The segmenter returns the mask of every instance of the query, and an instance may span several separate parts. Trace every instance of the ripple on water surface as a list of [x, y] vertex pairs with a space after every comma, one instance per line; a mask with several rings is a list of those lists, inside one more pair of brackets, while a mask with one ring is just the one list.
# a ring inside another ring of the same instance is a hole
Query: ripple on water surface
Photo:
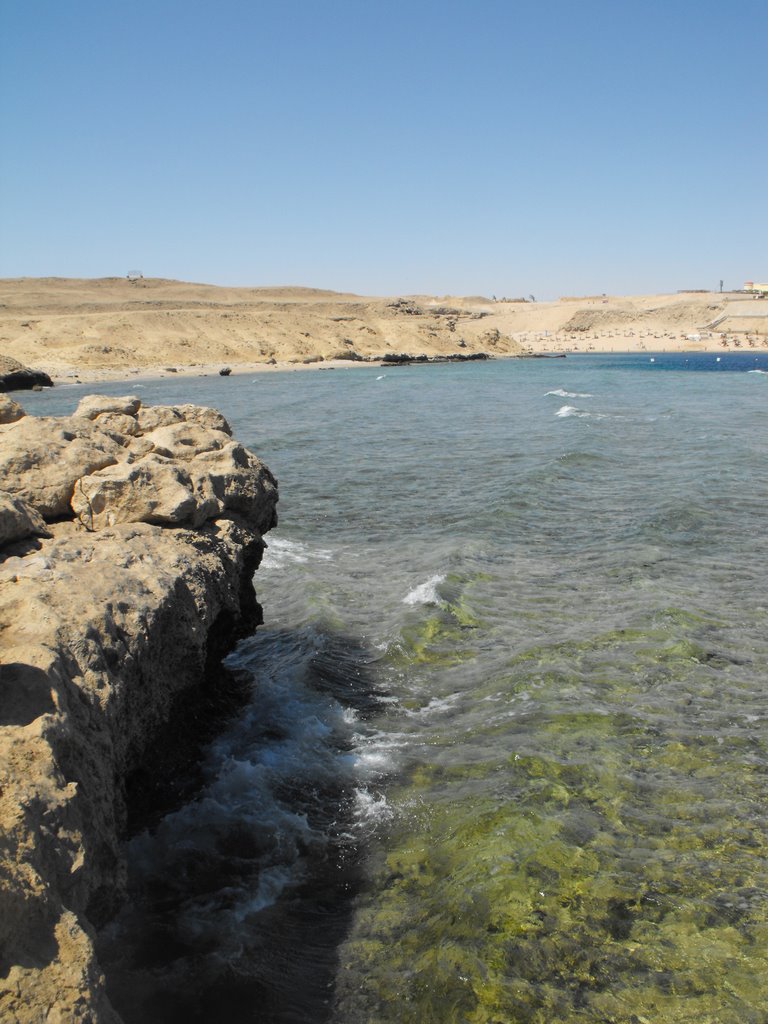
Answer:
[[717, 639], [717, 624], [679, 609], [666, 609], [631, 629], [522, 650], [456, 700], [426, 704], [410, 749], [415, 755], [404, 780], [389, 794], [395, 817], [388, 843], [372, 859], [373, 883], [360, 904], [344, 953], [338, 1012], [340, 1020], [445, 1021], [760, 1020], [767, 999], [768, 895], [765, 887], [768, 850], [763, 829], [766, 769], [765, 714], [744, 714], [743, 705], [761, 701], [749, 674]]
[[[256, 580], [267, 623], [237, 656], [255, 681], [253, 705], [211, 751], [208, 785], [198, 801], [136, 844], [142, 943], [122, 948], [128, 1006], [145, 984], [156, 1021], [252, 1021], [332, 1021], [336, 1024], [555, 1024], [764, 1024], [768, 994], [768, 841], [766, 831], [768, 626], [768, 465], [766, 461], [765, 374], [725, 371], [766, 367], [732, 357], [682, 360], [661, 354], [623, 360], [604, 358], [398, 369], [376, 384], [376, 369], [208, 383], [183, 398], [217, 405], [281, 479], [281, 521]], [[166, 402], [190, 385], [175, 382], [156, 392]]]

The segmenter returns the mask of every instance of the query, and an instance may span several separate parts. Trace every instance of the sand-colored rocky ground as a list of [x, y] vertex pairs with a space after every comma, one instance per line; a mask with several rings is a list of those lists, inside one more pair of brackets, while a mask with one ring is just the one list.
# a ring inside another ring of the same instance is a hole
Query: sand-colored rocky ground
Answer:
[[[128, 815], [140, 815], [158, 780], [175, 781], [187, 773], [192, 750], [227, 688], [218, 664], [240, 635], [251, 634], [261, 615], [251, 583], [264, 547], [261, 536], [276, 525], [277, 485], [269, 470], [234, 438], [224, 417], [214, 410], [190, 405], [144, 407], [137, 397], [84, 396], [71, 417], [28, 416], [11, 398], [0, 394], [0, 1020], [6, 1024], [121, 1024], [107, 1000], [93, 934], [109, 920], [125, 896], [125, 862], [121, 847]], [[125, 795], [129, 778], [141, 778], [133, 801]], [[151, 767], [156, 754], [172, 759], [161, 770]]]
[[304, 288], [232, 288], [157, 279], [108, 278], [92, 280], [48, 278], [0, 280], [0, 352], [60, 379], [86, 380], [177, 372], [214, 372], [226, 365], [236, 371], [353, 364], [355, 357], [381, 357], [389, 353], [440, 355], [485, 352], [498, 356], [564, 351], [711, 350], [768, 348], [768, 302], [738, 294], [691, 292], [666, 295], [566, 297], [552, 302], [511, 301], [480, 297], [399, 296], [378, 298]]

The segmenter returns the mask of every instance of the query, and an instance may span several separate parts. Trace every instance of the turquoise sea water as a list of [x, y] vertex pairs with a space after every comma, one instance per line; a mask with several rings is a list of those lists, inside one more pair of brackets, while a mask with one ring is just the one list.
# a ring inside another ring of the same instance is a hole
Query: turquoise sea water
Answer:
[[[139, 394], [146, 403], [190, 401], [217, 406], [280, 479], [280, 522], [255, 580], [266, 623], [229, 658], [253, 679], [253, 700], [207, 752], [205, 787], [196, 799], [128, 846], [135, 905], [102, 939], [115, 1001], [128, 1021], [466, 1022], [763, 1024], [768, 1004], [768, 642], [767, 357], [646, 354], [214, 378], [112, 385], [99, 391]], [[90, 386], [21, 398], [33, 412], [69, 411]]]

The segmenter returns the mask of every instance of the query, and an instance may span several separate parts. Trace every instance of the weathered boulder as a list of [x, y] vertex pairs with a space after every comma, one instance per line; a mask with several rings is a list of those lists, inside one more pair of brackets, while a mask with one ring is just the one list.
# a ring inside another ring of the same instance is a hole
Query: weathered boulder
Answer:
[[82, 398], [74, 414], [76, 416], [94, 419], [106, 413], [130, 416], [136, 416], [141, 406], [141, 400], [134, 396], [117, 397], [98, 395], [89, 395]]
[[206, 500], [219, 507], [212, 517], [225, 513], [237, 513], [251, 526], [263, 533], [273, 528], [276, 524], [275, 504], [277, 495], [277, 482], [267, 467], [254, 454], [237, 442], [231, 441], [221, 449], [202, 452], [186, 465], [201, 509]]
[[277, 498], [277, 485], [273, 476], [258, 458], [237, 442], [229, 440], [224, 447], [201, 452], [191, 459], [177, 462], [154, 451], [131, 462], [112, 465], [81, 478], [76, 483], [71, 505], [80, 522], [89, 530], [99, 530], [124, 522], [147, 522], [167, 525], [189, 523], [194, 527], [227, 514], [236, 513], [254, 529], [264, 533], [276, 524], [275, 505]]
[[17, 360], [5, 355], [0, 355], [0, 392], [15, 390], [28, 390], [35, 387], [52, 387], [53, 383], [49, 375], [41, 371], [32, 369], [24, 365]]
[[[0, 479], [9, 481], [5, 486], [48, 520], [64, 517], [73, 510], [87, 530], [97, 530], [122, 522], [146, 522], [164, 524], [190, 523], [195, 527], [230, 510], [241, 514], [258, 529], [268, 529], [264, 509], [276, 492], [274, 480], [257, 458], [232, 441], [229, 423], [215, 410], [188, 405], [143, 409], [137, 397], [84, 396], [72, 417], [27, 417], [17, 405], [21, 417], [0, 426]], [[229, 454], [197, 464], [192, 473], [190, 462], [227, 450]]]
[[148, 433], [144, 432], [143, 436], [151, 442], [153, 451], [169, 458], [185, 461], [193, 458], [201, 453], [223, 449], [225, 445], [231, 442], [231, 437], [222, 431], [205, 427], [193, 422], [183, 421], [166, 426], [160, 427]]
[[140, 435], [140, 429], [136, 417], [118, 412], [105, 412], [96, 416], [94, 421], [97, 426], [119, 443], [125, 446], [130, 443], [131, 438]]
[[71, 514], [70, 503], [76, 481], [82, 476], [115, 462], [125, 454], [122, 446], [92, 422], [80, 417], [45, 417], [25, 416], [16, 422], [0, 425], [0, 480], [4, 489], [22, 498], [45, 518], [50, 519]]
[[222, 414], [214, 409], [186, 404], [176, 406], [154, 406], [141, 408], [138, 413], [138, 422], [142, 433], [148, 433], [160, 427], [182, 422], [193, 422], [208, 428], [222, 431], [231, 436], [232, 432], [230, 425]]
[[162, 524], [180, 524], [192, 520], [197, 505], [189, 475], [182, 469], [169, 461], [150, 454], [133, 463], [118, 463], [79, 478], [76, 483], [71, 501], [72, 508], [82, 524], [90, 531], [103, 529], [118, 523], [143, 522]]
[[43, 519], [36, 510], [21, 499], [5, 491], [0, 491], [0, 547], [13, 542], [32, 536], [50, 536]]
[[25, 413], [22, 407], [4, 394], [0, 394], [0, 424], [15, 422], [23, 417]]
[[[73, 512], [89, 532], [125, 522], [146, 522], [165, 525], [189, 523], [196, 528], [211, 519], [234, 513], [262, 532], [276, 525], [274, 506], [277, 499], [277, 482], [258, 459], [231, 438], [231, 427], [217, 410], [188, 405], [143, 408], [138, 397], [84, 396], [72, 417], [27, 417], [19, 405], [6, 399], [0, 411], [0, 453], [0, 477], [10, 494], [25, 503], [24, 507], [52, 521]], [[15, 504], [5, 509], [5, 538], [0, 545], [40, 532], [40, 524]]]

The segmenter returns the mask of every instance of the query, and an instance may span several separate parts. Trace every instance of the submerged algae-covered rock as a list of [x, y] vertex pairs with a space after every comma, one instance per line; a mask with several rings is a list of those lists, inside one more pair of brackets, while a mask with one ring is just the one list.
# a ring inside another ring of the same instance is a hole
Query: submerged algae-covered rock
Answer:
[[[415, 1024], [482, 1024], [579, 1022], [760, 1024], [768, 1001], [768, 847], [757, 823], [764, 820], [766, 737], [683, 728], [668, 712], [671, 700], [718, 708], [732, 663], [706, 641], [716, 623], [669, 608], [634, 628], [522, 650], [506, 661], [503, 673], [474, 687], [463, 727], [423, 738], [422, 758], [388, 797], [395, 815], [390, 836], [373, 855], [371, 887], [358, 897], [354, 925], [342, 951], [337, 998], [338, 1019]], [[416, 645], [410, 649], [421, 672], [430, 648]], [[467, 666], [455, 665], [454, 686]], [[438, 647], [435, 664], [445, 665]]]
[[[6, 485], [10, 485], [2, 521], [10, 526], [0, 547], [0, 843], [0, 1019], [26, 1024], [60, 1021], [118, 1024], [94, 950], [94, 931], [108, 920], [123, 896], [124, 872], [119, 843], [126, 821], [125, 784], [173, 713], [179, 731], [184, 733], [182, 694], [192, 687], [216, 686], [216, 661], [259, 617], [251, 580], [263, 549], [262, 534], [275, 524], [276, 482], [253, 454], [238, 467], [241, 490], [231, 503], [225, 489], [196, 529], [192, 517], [200, 503], [187, 470], [183, 501], [189, 501], [190, 515], [175, 529], [142, 521], [88, 523], [65, 515], [73, 488], [92, 476], [92, 453], [112, 459], [109, 470], [128, 481], [124, 496], [136, 520], [144, 518], [127, 440], [137, 438], [139, 402], [90, 401], [73, 418], [21, 418], [35, 428], [21, 435], [13, 422], [0, 428]], [[57, 455], [66, 470], [54, 478], [59, 492], [69, 491], [66, 504], [52, 499], [50, 478]], [[37, 437], [37, 463], [12, 447], [23, 437]], [[44, 459], [46, 429], [53, 438], [50, 461]], [[221, 489], [215, 472], [208, 485], [215, 495]], [[98, 425], [109, 416], [109, 434]], [[172, 472], [175, 464], [166, 458], [162, 466]]]

